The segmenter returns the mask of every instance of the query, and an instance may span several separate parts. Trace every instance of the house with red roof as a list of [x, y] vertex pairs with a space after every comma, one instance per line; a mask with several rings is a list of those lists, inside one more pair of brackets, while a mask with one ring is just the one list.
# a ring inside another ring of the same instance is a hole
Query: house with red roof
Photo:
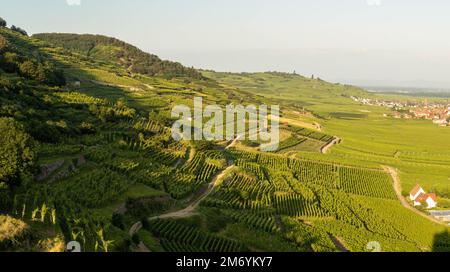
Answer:
[[419, 195], [424, 194], [426, 193], [424, 189], [418, 184], [412, 189], [412, 191], [410, 193], [410, 197], [411, 201], [412, 201], [416, 200]]
[[435, 193], [429, 193], [431, 194], [426, 193], [420, 185], [416, 185], [410, 193], [410, 198], [413, 202], [415, 207], [416, 206], [424, 206], [428, 209], [432, 209], [437, 207], [438, 203], [437, 201], [437, 197]]

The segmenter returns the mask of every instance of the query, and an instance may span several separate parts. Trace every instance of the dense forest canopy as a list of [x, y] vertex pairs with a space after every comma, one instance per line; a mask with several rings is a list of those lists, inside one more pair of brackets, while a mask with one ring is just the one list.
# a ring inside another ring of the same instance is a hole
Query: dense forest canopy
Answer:
[[144, 52], [136, 47], [114, 38], [98, 35], [92, 35], [86, 34], [84, 35], [70, 34], [48, 33], [50, 34], [35, 34], [33, 37], [46, 41], [54, 45], [73, 51], [77, 52], [86, 56], [118, 63], [122, 65], [131, 72], [153, 76], [178, 77], [187, 77], [197, 79], [203, 78], [199, 72], [192, 68], [187, 68], [179, 63], [162, 60], [155, 55]]
[[[19, 42], [20, 38], [10, 32], [2, 32], [0, 35], [0, 69], [8, 73], [16, 73], [28, 79], [30, 79], [53, 86], [62, 86], [66, 84], [63, 72], [56, 68], [50, 57], [43, 54], [36, 48], [27, 46], [22, 48], [9, 41], [10, 40]], [[13, 31], [22, 34], [16, 30], [10, 29]]]

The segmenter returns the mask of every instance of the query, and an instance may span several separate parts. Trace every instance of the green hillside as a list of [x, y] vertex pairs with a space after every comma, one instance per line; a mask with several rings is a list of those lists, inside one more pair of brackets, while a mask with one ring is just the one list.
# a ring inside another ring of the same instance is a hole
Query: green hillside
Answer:
[[129, 71], [152, 76], [179, 77], [189, 77], [201, 79], [201, 74], [191, 68], [187, 68], [178, 63], [167, 61], [163, 61], [157, 56], [142, 51], [136, 47], [114, 38], [97, 35], [84, 35], [55, 33], [34, 34], [33, 37], [72, 51], [83, 55], [87, 57], [119, 64]]
[[[405, 195], [418, 183], [428, 190], [434, 191], [443, 198], [445, 204], [450, 197], [450, 154], [449, 129], [437, 127], [428, 120], [410, 120], [387, 118], [384, 114], [391, 115], [391, 109], [384, 107], [362, 105], [349, 99], [350, 95], [371, 98], [384, 98], [378, 95], [368, 93], [354, 87], [337, 84], [330, 84], [317, 79], [310, 79], [295, 75], [275, 73], [239, 74], [204, 72], [205, 76], [213, 78], [222, 83], [237, 86], [243, 90], [279, 101], [284, 105], [293, 105], [312, 113], [313, 117], [307, 114], [299, 114], [299, 110], [285, 107], [284, 116], [291, 122], [317, 122], [321, 124], [324, 133], [337, 136], [343, 140], [341, 144], [333, 148], [330, 155], [319, 158], [334, 161], [343, 161], [365, 165], [388, 165], [397, 167], [400, 171]], [[318, 159], [317, 154], [302, 153], [302, 157]], [[396, 99], [415, 100], [415, 98], [397, 96]]]
[[[392, 175], [382, 166], [399, 167], [401, 180], [408, 186], [414, 178], [435, 177], [438, 182], [425, 184], [429, 190], [435, 183], [441, 191], [449, 186], [444, 180], [448, 166], [445, 150], [448, 132], [425, 124], [381, 119], [384, 109], [360, 105], [348, 98], [353, 95], [371, 95], [358, 88], [283, 73], [230, 74], [191, 70], [180, 65], [166, 62], [117, 40], [100, 36], [63, 34], [43, 34], [30, 37], [0, 26], [0, 162], [0, 251], [62, 251], [68, 241], [78, 241], [84, 251], [221, 252], [297, 251], [301, 252], [368, 251], [367, 245], [374, 241], [381, 243], [383, 251], [450, 251], [450, 241], [447, 227], [402, 206], [394, 189]], [[205, 104], [280, 104], [282, 111], [281, 143], [279, 150], [269, 153], [259, 152], [259, 141], [215, 142], [174, 141], [169, 130], [174, 121], [169, 114], [174, 105], [191, 105], [194, 96], [202, 96]], [[429, 139], [432, 135], [441, 146], [441, 150]], [[400, 142], [401, 137], [407, 137], [408, 144]], [[391, 128], [398, 125], [397, 135]], [[422, 143], [431, 146], [424, 150]], [[338, 138], [337, 145], [329, 145]], [[419, 134], [411, 136], [416, 128]], [[323, 151], [331, 146], [329, 153]]]

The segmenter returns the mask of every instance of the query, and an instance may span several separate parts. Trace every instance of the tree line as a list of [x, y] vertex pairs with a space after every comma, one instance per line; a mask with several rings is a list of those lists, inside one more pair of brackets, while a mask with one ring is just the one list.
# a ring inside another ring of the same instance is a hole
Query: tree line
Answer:
[[47, 60], [31, 59], [18, 51], [15, 47], [11, 45], [7, 38], [0, 33], [0, 68], [3, 72], [10, 73], [16, 73], [23, 77], [53, 86], [62, 86], [66, 84], [65, 77], [62, 70], [56, 68], [54, 64]]
[[[193, 68], [188, 68], [179, 63], [175, 62], [161, 60], [158, 56], [144, 52], [138, 48], [122, 41], [114, 38], [98, 35], [83, 35], [73, 34], [51, 33], [37, 34], [32, 36], [52, 44], [84, 55], [88, 57], [99, 58], [102, 60], [113, 61], [120, 64], [132, 72], [152, 76], [161, 76], [169, 78], [180, 77], [184, 77], [196, 79], [203, 79], [203, 75]], [[101, 54], [106, 52], [101, 52], [105, 46], [108, 54]]]
[[[12, 25], [10, 29], [13, 31], [17, 32], [23, 35], [28, 36], [28, 33], [23, 29], [14, 25]], [[7, 27], [7, 21], [5, 20], [1, 17], [0, 18], [0, 27]]]

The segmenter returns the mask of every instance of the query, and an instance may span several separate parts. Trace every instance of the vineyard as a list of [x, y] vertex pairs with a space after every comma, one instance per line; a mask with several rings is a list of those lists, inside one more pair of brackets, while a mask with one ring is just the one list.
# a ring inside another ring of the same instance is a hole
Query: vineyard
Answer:
[[[372, 241], [381, 242], [384, 251], [450, 251], [448, 229], [418, 215], [402, 206], [394, 190], [392, 178], [380, 165], [398, 168], [404, 191], [409, 189], [411, 183], [424, 182], [427, 190], [438, 194], [440, 204], [450, 206], [448, 184], [450, 155], [448, 151], [448, 130], [429, 125], [417, 128], [414, 121], [384, 119], [382, 107], [373, 108], [355, 104], [349, 96], [366, 93], [358, 88], [307, 78], [294, 74], [274, 73], [240, 74], [197, 71], [167, 62], [150, 65], [156, 57], [129, 67], [109, 51], [84, 55], [43, 42], [0, 27], [0, 51], [5, 57], [0, 59], [0, 112], [2, 159], [0, 182], [0, 249], [11, 251], [61, 251], [69, 241], [77, 241], [86, 252], [139, 251], [145, 248], [171, 252], [299, 251], [304, 252], [367, 251], [367, 244]], [[280, 103], [282, 116], [281, 141], [277, 152], [257, 152], [261, 139], [211, 142], [173, 139], [171, 127], [176, 120], [171, 111], [174, 105], [193, 105], [192, 96], [198, 96], [211, 105]], [[325, 154], [320, 151], [340, 139], [341, 143]], [[48, 83], [63, 74], [65, 83]], [[4, 234], [4, 225], [16, 227], [14, 231]], [[151, 69], [142, 74], [131, 69]]]
[[203, 185], [210, 182], [214, 175], [224, 168], [225, 164], [225, 159], [221, 153], [212, 151], [206, 152], [197, 152], [192, 160], [184, 165], [179, 169], [174, 170], [174, 172], [169, 175], [164, 183], [165, 187], [174, 199], [181, 199], [186, 197], [193, 192], [197, 191]]
[[[114, 227], [105, 225], [105, 218], [94, 217], [88, 213], [89, 209], [104, 206], [125, 193], [134, 184], [143, 184], [168, 193], [174, 201], [188, 199], [206, 185], [232, 161], [237, 168], [200, 203], [201, 211], [220, 210], [220, 217], [227, 222], [225, 226], [235, 226], [281, 237], [280, 246], [285, 243], [306, 251], [339, 251], [334, 242], [334, 236], [342, 238], [348, 250], [364, 252], [368, 237], [394, 246], [390, 250], [417, 250], [418, 242], [431, 246], [431, 241], [420, 238], [420, 234], [410, 230], [406, 214], [401, 217], [391, 212], [405, 213], [397, 203], [390, 176], [381, 169], [369, 168], [298, 158], [289, 158], [279, 155], [232, 149], [228, 151], [212, 150], [197, 150], [187, 159], [187, 148], [181, 144], [169, 143], [162, 148], [143, 136], [133, 137], [128, 134], [111, 132], [99, 137], [91, 137], [89, 141], [93, 146], [85, 148], [66, 144], [65, 149], [73, 154], [83, 152], [89, 163], [81, 174], [77, 172], [49, 187], [35, 188], [39, 193], [27, 192], [26, 196], [15, 198], [14, 211], [17, 216], [52, 226], [63, 223], [65, 236], [82, 242], [83, 246], [94, 251], [106, 251], [119, 245], [111, 240]], [[245, 244], [215, 232], [209, 232], [179, 221], [158, 219], [149, 221], [146, 231], [156, 239], [163, 250], [173, 252], [234, 252], [246, 250]], [[172, 209], [176, 202], [170, 204], [150, 203], [145, 206], [137, 201], [126, 205], [135, 211], [129, 215], [155, 214], [165, 209]], [[164, 137], [165, 131], [159, 129], [157, 124], [144, 120], [140, 123], [127, 122], [119, 127], [128, 127], [155, 134], [151, 137]], [[52, 153], [51, 146], [44, 146], [41, 152]], [[393, 209], [386, 205], [398, 207]]]
[[278, 213], [282, 215], [286, 215], [292, 217], [323, 217], [326, 215], [320, 206], [318, 202], [310, 202], [305, 200], [301, 195], [295, 194], [276, 195], [274, 198], [274, 205]]
[[289, 128], [290, 130], [298, 135], [305, 137], [310, 138], [327, 143], [333, 139], [333, 136], [329, 135], [316, 131], [305, 128], [293, 126], [289, 126]]
[[[285, 239], [304, 247], [304, 239], [315, 237], [322, 242], [310, 245], [316, 251], [332, 251], [337, 250], [329, 236], [332, 234], [350, 240], [346, 244], [350, 250], [365, 251], [364, 247], [368, 242], [366, 236], [391, 244], [397, 244], [392, 250], [403, 248], [409, 250], [417, 249], [412, 241], [418, 241], [418, 234], [405, 235], [407, 226], [398, 220], [394, 210], [377, 203], [390, 203], [398, 208], [402, 207], [397, 201], [390, 176], [380, 169], [360, 168], [346, 165], [316, 162], [308, 160], [292, 159], [274, 155], [231, 150], [241, 173], [236, 173], [230, 177], [201, 204], [206, 208], [220, 208], [235, 221], [252, 229], [267, 231], [285, 229]], [[274, 220], [277, 216], [286, 222], [290, 222], [288, 226]], [[350, 233], [363, 233], [363, 235], [351, 237]], [[303, 219], [309, 221], [311, 225], [302, 224]], [[422, 243], [431, 246], [429, 240]], [[402, 214], [409, 213], [403, 210]]]
[[239, 252], [244, 250], [244, 245], [238, 242], [215, 235], [204, 233], [194, 228], [185, 226], [174, 221], [166, 220], [155, 220], [149, 222], [147, 231], [148, 230], [161, 239], [161, 244], [166, 251], [173, 252]]
[[292, 136], [294, 137], [289, 137], [289, 138], [285, 140], [280, 143], [277, 152], [278, 152], [294, 147], [306, 141], [307, 139], [308, 138], [303, 138], [296, 136]]
[[126, 191], [130, 185], [126, 178], [115, 172], [104, 169], [97, 169], [74, 177], [64, 182], [58, 184], [52, 189], [54, 194], [63, 194], [74, 202], [88, 208], [100, 207], [110, 202]]

